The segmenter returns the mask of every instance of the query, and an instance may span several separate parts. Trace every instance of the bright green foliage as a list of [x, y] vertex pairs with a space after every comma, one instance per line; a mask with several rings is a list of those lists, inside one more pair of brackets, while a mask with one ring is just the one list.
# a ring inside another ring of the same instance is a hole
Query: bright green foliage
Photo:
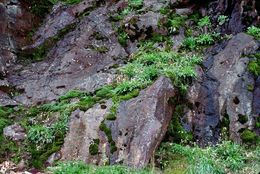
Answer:
[[228, 16], [223, 15], [219, 15], [217, 20], [218, 20], [219, 25], [223, 25], [224, 24], [229, 20], [228, 17]]
[[254, 38], [259, 40], [260, 38], [260, 28], [259, 27], [251, 26], [252, 27], [248, 27], [247, 32], [248, 34], [253, 36]]
[[154, 173], [150, 170], [144, 169], [131, 169], [127, 167], [121, 166], [103, 166], [97, 167], [99, 166], [88, 165], [82, 162], [68, 162], [64, 163], [59, 163], [58, 166], [50, 168], [48, 170], [53, 172], [53, 174], [150, 174]]
[[248, 68], [249, 72], [250, 72], [256, 76], [256, 77], [260, 75], [260, 53], [256, 53], [258, 54], [252, 55], [252, 59], [254, 59], [250, 61], [248, 65]]
[[180, 27], [184, 26], [185, 22], [185, 21], [187, 18], [187, 17], [179, 15], [173, 14], [171, 16], [170, 14], [168, 21], [167, 26], [169, 30], [170, 33], [175, 34], [173, 33], [178, 33], [178, 32], [180, 28]]
[[121, 73], [125, 75], [126, 79], [115, 88], [114, 92], [117, 94], [122, 94], [126, 93], [135, 89], [140, 89], [144, 88], [153, 82], [159, 75], [164, 75], [172, 79], [174, 85], [183, 89], [187, 87], [187, 83], [190, 78], [195, 78], [196, 74], [193, 67], [201, 62], [201, 58], [199, 56], [191, 55], [192, 56], [187, 55], [183, 55], [170, 51], [166, 51], [156, 50], [154, 51], [141, 51], [136, 54], [133, 62], [129, 63], [121, 68]]
[[202, 34], [200, 35], [199, 35], [196, 42], [200, 45], [210, 45], [214, 43], [214, 40], [212, 35], [210, 34]]
[[195, 38], [193, 37], [188, 37], [184, 39], [183, 43], [182, 43], [184, 47], [190, 50], [192, 50], [196, 48], [197, 46], [197, 42]]
[[54, 138], [54, 134], [53, 130], [48, 127], [39, 125], [34, 125], [36, 126], [31, 127], [29, 131], [28, 132], [28, 138], [32, 143], [39, 144], [45, 144], [52, 143], [52, 141], [53, 141], [55, 137]]
[[196, 37], [193, 37], [193, 36], [185, 38], [182, 44], [186, 49], [192, 50], [197, 49], [202, 46], [206, 46], [211, 45], [217, 40], [218, 40], [220, 36], [219, 33], [210, 33], [212, 34], [207, 33], [206, 34], [202, 34]]
[[119, 29], [118, 34], [118, 41], [121, 45], [125, 47], [126, 45], [127, 47], [127, 41], [129, 38], [128, 34], [124, 31], [121, 29]]
[[[223, 141], [222, 143], [215, 146], [210, 146], [204, 149], [197, 147], [184, 146], [177, 144], [173, 144], [167, 143], [162, 145], [158, 153], [159, 156], [163, 158], [161, 162], [166, 164], [166, 170], [168, 172], [171, 168], [167, 170], [167, 166], [171, 167], [170, 165], [172, 157], [178, 157], [178, 159], [181, 159], [182, 164], [178, 164], [184, 166], [180, 173], [195, 174], [213, 174], [236, 173], [240, 173], [241, 171], [245, 171], [242, 173], [255, 173], [259, 172], [260, 162], [260, 149], [258, 148], [247, 149], [237, 144], [233, 143], [229, 141]], [[175, 168], [173, 168], [171, 172], [167, 173], [175, 173]]]
[[139, 9], [141, 6], [142, 8], [143, 3], [143, 0], [128, 0], [129, 6], [134, 8]]
[[201, 18], [198, 23], [198, 26], [201, 27], [206, 27], [204, 26], [210, 27], [211, 25], [211, 21], [209, 17], [210, 16], [206, 16], [202, 18]]

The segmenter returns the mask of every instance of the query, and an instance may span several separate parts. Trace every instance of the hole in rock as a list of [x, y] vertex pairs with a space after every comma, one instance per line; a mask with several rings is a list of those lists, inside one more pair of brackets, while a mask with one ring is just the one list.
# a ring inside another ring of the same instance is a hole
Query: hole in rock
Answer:
[[234, 104], [236, 104], [236, 105], [240, 103], [240, 101], [238, 97], [236, 96], [233, 100]]

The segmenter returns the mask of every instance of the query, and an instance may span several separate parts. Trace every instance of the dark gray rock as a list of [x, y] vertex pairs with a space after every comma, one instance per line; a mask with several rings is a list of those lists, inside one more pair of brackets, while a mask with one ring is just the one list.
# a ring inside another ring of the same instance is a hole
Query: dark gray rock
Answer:
[[77, 17], [81, 14], [86, 10], [91, 8], [95, 6], [96, 4], [95, 5], [96, 0], [85, 0], [80, 3], [73, 6], [66, 7], [60, 3], [56, 4], [53, 8], [52, 11], [46, 18], [43, 25], [39, 28], [33, 37], [34, 43], [34, 44], [30, 46], [30, 47], [34, 48], [39, 46], [40, 45], [46, 40], [51, 37], [55, 36], [59, 31], [72, 24], [76, 22], [77, 22]]
[[[117, 119], [114, 121], [105, 121], [106, 126], [111, 130], [112, 139], [115, 143], [117, 150], [111, 154], [111, 142], [109, 142], [105, 133], [99, 129], [101, 123], [106, 117], [110, 110], [112, 103], [110, 100], [102, 104], [97, 104], [92, 108], [85, 112], [77, 110], [72, 114], [70, 124], [69, 132], [66, 136], [64, 146], [61, 151], [62, 151], [62, 160], [81, 160], [90, 163], [98, 164], [102, 165], [107, 163], [114, 164], [122, 163], [129, 166], [138, 167], [142, 167], [146, 166], [156, 150], [165, 134], [172, 115], [173, 108], [169, 103], [169, 99], [175, 95], [175, 91], [170, 80], [164, 77], [160, 77], [156, 82], [145, 90], [141, 91], [138, 97], [120, 103], [117, 113]], [[98, 149], [98, 153], [91, 155], [89, 149], [96, 139], [99, 139]]]
[[[252, 103], [253, 97], [253, 93], [247, 89], [248, 85], [254, 84], [254, 79], [247, 71], [248, 58], [240, 58], [244, 54], [248, 54], [254, 52], [258, 47], [258, 45], [251, 36], [249, 36], [243, 33], [239, 33], [230, 40], [224, 49], [214, 56], [208, 57], [212, 60], [208, 70], [202, 72], [199, 81], [195, 82], [189, 91], [188, 98], [193, 105], [192, 109], [187, 112], [184, 120], [189, 120], [189, 128], [194, 134], [196, 139], [203, 145], [204, 145], [210, 142], [215, 143], [218, 141], [220, 128], [220, 120], [224, 119], [225, 116], [230, 120], [229, 127], [230, 138], [238, 142], [240, 142], [239, 130], [247, 127], [252, 128], [253, 124]], [[239, 123], [238, 118], [243, 115], [248, 118], [248, 122], [244, 123]]]

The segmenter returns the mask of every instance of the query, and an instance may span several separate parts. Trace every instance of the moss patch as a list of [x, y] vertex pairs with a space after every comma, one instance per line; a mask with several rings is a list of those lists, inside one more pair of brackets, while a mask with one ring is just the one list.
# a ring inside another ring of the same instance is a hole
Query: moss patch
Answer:
[[93, 155], [97, 155], [99, 151], [99, 146], [100, 140], [98, 139], [94, 139], [93, 142], [94, 143], [90, 145], [89, 150], [90, 154]]
[[242, 141], [245, 143], [252, 143], [256, 142], [257, 137], [256, 133], [248, 129], [247, 129], [243, 131], [240, 136], [241, 136]]

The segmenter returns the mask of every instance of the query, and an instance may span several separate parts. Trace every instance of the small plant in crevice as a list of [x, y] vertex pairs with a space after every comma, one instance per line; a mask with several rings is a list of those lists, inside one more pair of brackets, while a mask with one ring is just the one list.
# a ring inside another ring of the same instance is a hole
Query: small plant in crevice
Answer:
[[259, 40], [260, 38], [260, 28], [255, 26], [250, 26], [249, 28], [248, 26], [247, 33], [248, 34], [252, 36], [256, 39]]
[[229, 20], [228, 16], [223, 15], [219, 15], [217, 19], [218, 23], [218, 25], [222, 26], [223, 25], [227, 22], [229, 21]]
[[251, 59], [248, 65], [248, 69], [250, 73], [251, 73], [256, 77], [258, 77], [260, 74], [260, 53], [256, 53], [256, 54], [250, 56], [251, 58]]

